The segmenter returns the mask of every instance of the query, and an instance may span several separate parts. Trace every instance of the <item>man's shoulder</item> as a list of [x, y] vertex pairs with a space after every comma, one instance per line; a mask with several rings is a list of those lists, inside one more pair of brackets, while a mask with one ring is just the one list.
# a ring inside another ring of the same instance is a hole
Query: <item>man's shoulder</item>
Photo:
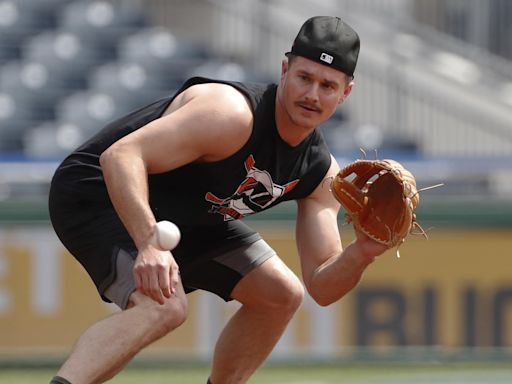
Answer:
[[208, 97], [218, 97], [220, 102], [227, 96], [226, 102], [232, 102], [237, 99], [241, 100], [240, 96], [242, 96], [253, 111], [256, 108], [260, 101], [265, 97], [275, 98], [275, 90], [277, 85], [272, 83], [254, 82], [245, 82], [206, 78], [207, 77], [194, 77], [187, 80], [179, 92], [195, 93], [205, 95]]
[[222, 105], [234, 103], [243, 102], [246, 96], [239, 90], [227, 83], [211, 82], [200, 82], [191, 84], [180, 93], [183, 98], [188, 101], [195, 99], [198, 99], [209, 105]]

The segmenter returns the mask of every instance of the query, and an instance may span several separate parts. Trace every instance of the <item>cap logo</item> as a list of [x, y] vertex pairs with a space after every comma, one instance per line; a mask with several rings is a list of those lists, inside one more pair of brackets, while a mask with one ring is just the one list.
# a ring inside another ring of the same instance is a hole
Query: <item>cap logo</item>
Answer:
[[324, 52], [320, 54], [320, 60], [328, 64], [331, 64], [333, 62], [334, 58], [333, 56], [328, 54]]

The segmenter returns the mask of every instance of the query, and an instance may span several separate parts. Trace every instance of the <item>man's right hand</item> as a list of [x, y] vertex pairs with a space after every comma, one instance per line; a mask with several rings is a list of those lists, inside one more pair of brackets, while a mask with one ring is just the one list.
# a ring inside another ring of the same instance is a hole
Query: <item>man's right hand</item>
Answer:
[[175, 294], [178, 284], [180, 285], [179, 268], [170, 251], [161, 251], [149, 245], [140, 250], [134, 264], [133, 270], [135, 283], [137, 290], [159, 303], [164, 305], [165, 298], [169, 298]]

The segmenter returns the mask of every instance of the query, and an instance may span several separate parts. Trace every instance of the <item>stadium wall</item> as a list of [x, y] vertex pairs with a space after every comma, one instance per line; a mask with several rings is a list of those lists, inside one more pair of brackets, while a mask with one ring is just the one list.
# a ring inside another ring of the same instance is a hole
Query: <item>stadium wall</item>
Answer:
[[[508, 228], [439, 228], [430, 232], [430, 240], [414, 235], [400, 248], [401, 258], [396, 257], [394, 251], [390, 251], [371, 265], [358, 287], [337, 304], [326, 308], [319, 307], [308, 296], [273, 355], [274, 360], [305, 357], [313, 359], [352, 358], [355, 350], [363, 350], [371, 356], [379, 356], [385, 351], [392, 351], [399, 347], [436, 349], [443, 352], [460, 349], [489, 348], [494, 351], [512, 348], [512, 285], [508, 265], [509, 252], [512, 247], [512, 237]], [[5, 224], [0, 227], [0, 359], [23, 359], [35, 356], [42, 358], [59, 358], [69, 351], [77, 336], [93, 322], [116, 311], [114, 305], [101, 302], [85, 272], [63, 248], [48, 224]], [[226, 319], [239, 307], [236, 303], [226, 303], [210, 294], [197, 292], [190, 295], [190, 318], [183, 327], [152, 346], [147, 353], [167, 358], [209, 359], [217, 336]], [[300, 274], [294, 239], [294, 231], [290, 222], [260, 221], [253, 223], [293, 270]], [[343, 240], [349, 242], [353, 234], [348, 227], [343, 227]]]

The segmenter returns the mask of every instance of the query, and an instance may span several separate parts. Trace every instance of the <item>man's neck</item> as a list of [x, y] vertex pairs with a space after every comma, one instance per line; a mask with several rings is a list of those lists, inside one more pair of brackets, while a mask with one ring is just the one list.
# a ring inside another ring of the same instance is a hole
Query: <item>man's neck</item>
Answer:
[[277, 96], [276, 99], [275, 112], [275, 116], [276, 126], [279, 134], [282, 140], [292, 147], [296, 147], [303, 141], [312, 133], [313, 129], [307, 129], [306, 127], [300, 126], [294, 123], [286, 112], [284, 107], [281, 103], [279, 96]]

